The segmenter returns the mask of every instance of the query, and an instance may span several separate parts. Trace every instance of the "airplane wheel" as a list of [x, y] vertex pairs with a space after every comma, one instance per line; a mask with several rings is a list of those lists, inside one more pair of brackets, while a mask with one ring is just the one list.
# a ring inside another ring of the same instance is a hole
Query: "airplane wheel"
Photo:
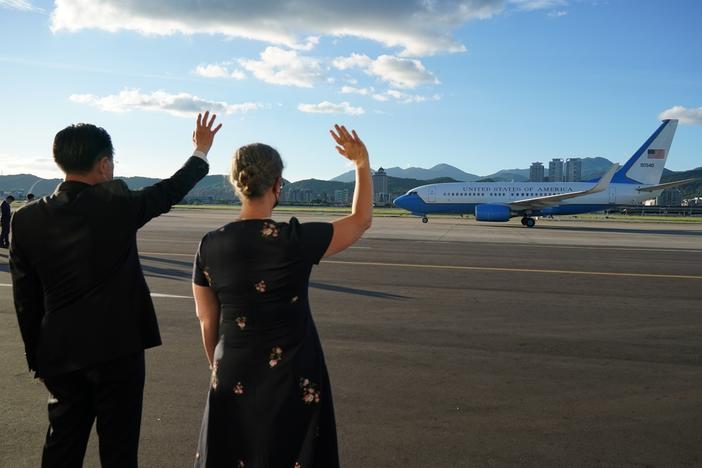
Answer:
[[524, 226], [526, 226], [527, 220], [529, 218], [523, 217], [521, 220], [521, 224]]
[[530, 228], [534, 227], [535, 225], [535, 220], [532, 218], [527, 218], [525, 222], [525, 225]]
[[425, 215], [423, 218], [422, 216], [422, 223], [428, 223], [428, 219]]

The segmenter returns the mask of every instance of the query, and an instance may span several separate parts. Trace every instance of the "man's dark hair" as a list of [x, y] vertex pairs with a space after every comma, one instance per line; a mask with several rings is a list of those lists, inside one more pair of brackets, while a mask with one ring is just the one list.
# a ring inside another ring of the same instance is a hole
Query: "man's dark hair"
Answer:
[[28, 193], [26, 197], [28, 201], [32, 201], [35, 197], [36, 196], [32, 193]]
[[90, 172], [97, 162], [103, 157], [113, 158], [114, 150], [110, 136], [104, 129], [91, 124], [80, 123], [67, 127], [56, 134], [53, 146], [54, 159], [58, 166], [66, 173], [84, 174]]
[[11, 195], [9, 195], [6, 197], [6, 201], [11, 202], [13, 202], [15, 199], [15, 197]]

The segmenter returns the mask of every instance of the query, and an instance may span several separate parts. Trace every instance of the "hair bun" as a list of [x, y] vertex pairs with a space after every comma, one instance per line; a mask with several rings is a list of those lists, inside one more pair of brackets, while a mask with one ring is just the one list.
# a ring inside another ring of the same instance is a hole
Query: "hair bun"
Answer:
[[282, 176], [283, 165], [279, 154], [275, 149], [267, 145], [259, 143], [255, 143], [243, 146], [237, 150], [233, 158], [230, 180], [238, 194], [247, 198], [255, 198], [262, 195], [273, 186], [277, 178]]

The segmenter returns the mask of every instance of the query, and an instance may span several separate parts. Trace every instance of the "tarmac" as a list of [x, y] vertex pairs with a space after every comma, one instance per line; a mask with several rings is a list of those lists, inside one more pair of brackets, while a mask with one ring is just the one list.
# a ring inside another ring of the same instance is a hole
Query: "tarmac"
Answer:
[[[518, 219], [506, 224], [478, 223], [458, 218], [437, 218], [424, 225], [416, 218], [378, 217], [363, 239], [349, 250], [323, 261], [312, 273], [310, 292], [312, 309], [322, 340], [332, 382], [342, 467], [671, 467], [702, 466], [702, 224], [639, 223], [541, 220], [531, 229], [521, 226]], [[176, 210], [149, 223], [139, 234], [140, 257], [157, 308], [164, 345], [147, 352], [147, 373], [140, 452], [141, 467], [192, 467], [209, 378], [190, 290], [191, 261], [201, 235], [236, 218], [236, 211]], [[0, 467], [38, 467], [46, 428], [46, 389], [27, 372], [13, 306], [6, 251], [1, 250], [0, 265]], [[96, 439], [93, 434], [84, 466], [99, 467]], [[300, 220], [332, 221], [335, 216], [299, 213]], [[275, 215], [282, 222], [291, 214]]]

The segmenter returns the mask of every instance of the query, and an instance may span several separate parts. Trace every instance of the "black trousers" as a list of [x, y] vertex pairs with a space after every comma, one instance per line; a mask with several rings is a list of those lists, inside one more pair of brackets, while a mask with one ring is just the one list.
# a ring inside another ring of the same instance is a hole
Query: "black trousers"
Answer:
[[0, 225], [0, 247], [8, 247], [9, 245], [10, 222], [2, 222]]
[[43, 452], [42, 468], [81, 468], [93, 423], [96, 419], [101, 464], [103, 468], [136, 468], [138, 464], [138, 445], [140, 429], [145, 372], [143, 351], [137, 354], [98, 364], [85, 369], [43, 379], [51, 395], [48, 403], [49, 427]]

